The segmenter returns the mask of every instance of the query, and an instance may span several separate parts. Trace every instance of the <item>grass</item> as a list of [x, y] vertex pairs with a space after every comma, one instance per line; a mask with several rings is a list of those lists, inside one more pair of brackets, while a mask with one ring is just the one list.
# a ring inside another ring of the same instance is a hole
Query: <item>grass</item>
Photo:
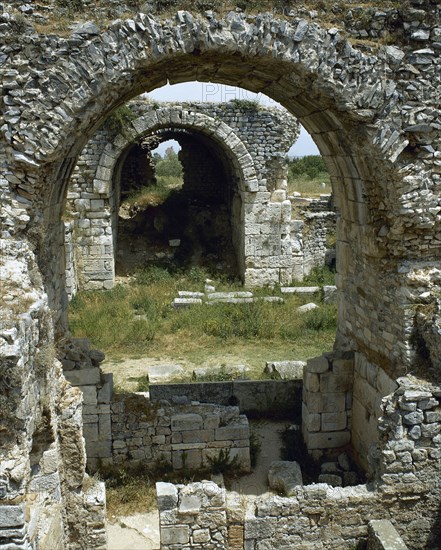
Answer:
[[[122, 14], [115, 10], [115, 6], [107, 0], [95, 0], [93, 7], [86, 7], [81, 0], [57, 0], [54, 11], [49, 14], [49, 20], [47, 24], [39, 24], [35, 26], [40, 33], [51, 33], [55, 32], [65, 35], [69, 35], [69, 24], [76, 19], [93, 19], [103, 29], [110, 25], [113, 20], [118, 17], [125, 18], [132, 17], [142, 8], [143, 2], [135, 0], [130, 4], [129, 12]], [[244, 10], [249, 14], [272, 11], [275, 16], [282, 19], [286, 19], [285, 10], [296, 6], [293, 2], [281, 0], [274, 0], [270, 3], [266, 0], [225, 0], [221, 2], [217, 0], [169, 0], [159, 0], [157, 14], [162, 19], [174, 16], [178, 9], [194, 12], [212, 9], [220, 16], [224, 16], [230, 11], [239, 8]], [[344, 18], [344, 13], [348, 11], [353, 7], [351, 3], [341, 3], [342, 13], [335, 13], [332, 9], [335, 4], [334, 0], [306, 0], [303, 4], [307, 10], [318, 10], [321, 24], [328, 27], [333, 26], [342, 27], [341, 22]], [[396, 0], [390, 0], [382, 3], [382, 7], [400, 7], [403, 3]], [[358, 6], [365, 8], [362, 12], [363, 17], [372, 6], [372, 2], [359, 2]], [[49, 2], [46, 0], [42, 0], [43, 5]]]
[[182, 187], [183, 183], [182, 177], [168, 176], [156, 176], [157, 184], [143, 187], [131, 193], [128, 197], [124, 199], [124, 204], [129, 207], [136, 205], [138, 210], [143, 210], [151, 206], [155, 207], [165, 202], [173, 190], [176, 190]]
[[[164, 269], [156, 267], [141, 271], [132, 283], [125, 285], [119, 285], [110, 291], [81, 292], [72, 300], [69, 314], [70, 328], [74, 336], [90, 338], [94, 346], [104, 351], [109, 359], [115, 362], [122, 357], [128, 358], [147, 357], [200, 366], [247, 364], [250, 368], [252, 378], [260, 377], [267, 360], [304, 359], [323, 353], [331, 348], [335, 337], [336, 317], [335, 305], [321, 304], [318, 295], [314, 301], [320, 305], [318, 309], [298, 315], [296, 309], [312, 297], [285, 296], [285, 304], [258, 302], [247, 304], [222, 304], [197, 306], [187, 309], [174, 310], [170, 305], [178, 290], [202, 290], [208, 273], [201, 269], [193, 269], [186, 273], [181, 272], [173, 274]], [[221, 279], [213, 281], [218, 290], [234, 290], [239, 287], [238, 283]], [[316, 279], [328, 282], [322, 272], [316, 272]], [[272, 291], [267, 290], [266, 294], [278, 294], [277, 290]]]
[[[294, 176], [290, 175], [288, 179], [288, 196], [295, 192], [298, 192], [305, 196], [318, 196], [322, 194], [330, 194], [332, 191], [329, 174], [324, 172], [313, 178], [309, 178], [305, 173], [299, 176]], [[321, 186], [323, 182], [326, 186]]]
[[152, 510], [156, 508], [156, 497], [155, 482], [153, 478], [145, 472], [145, 469], [133, 470], [123, 467], [119, 468], [114, 468], [100, 469], [99, 473], [99, 477], [105, 481], [106, 487], [106, 498], [107, 514], [110, 519], [116, 517], [130, 515], [139, 512], [144, 512]]

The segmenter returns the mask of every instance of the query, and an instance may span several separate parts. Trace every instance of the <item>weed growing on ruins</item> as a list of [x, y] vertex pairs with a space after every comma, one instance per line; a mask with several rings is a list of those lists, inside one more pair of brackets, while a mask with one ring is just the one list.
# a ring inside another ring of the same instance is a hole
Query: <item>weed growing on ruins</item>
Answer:
[[206, 456], [210, 466], [210, 470], [213, 474], [217, 474], [232, 475], [237, 472], [238, 472], [240, 468], [239, 463], [238, 456], [230, 457], [230, 449], [221, 449], [218, 455], [212, 457]]
[[155, 483], [152, 477], [146, 473], [145, 468], [133, 469], [109, 467], [100, 467], [98, 477], [105, 481], [106, 487], [106, 501], [108, 517], [111, 519], [115, 517], [127, 515], [142, 511], [142, 512], [153, 510], [156, 506], [156, 500]]

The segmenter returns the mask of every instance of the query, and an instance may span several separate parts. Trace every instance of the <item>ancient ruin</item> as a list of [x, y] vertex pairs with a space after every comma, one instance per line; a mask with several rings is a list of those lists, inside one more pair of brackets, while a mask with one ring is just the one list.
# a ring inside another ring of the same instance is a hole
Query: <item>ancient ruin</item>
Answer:
[[[111, 386], [98, 370], [102, 357], [85, 342], [70, 342], [67, 326], [68, 302], [64, 238], [67, 188], [80, 154], [111, 112], [132, 98], [165, 84], [196, 80], [241, 85], [274, 98], [308, 130], [324, 157], [331, 176], [335, 204], [338, 211], [337, 248], [338, 327], [333, 352], [308, 361], [304, 371], [302, 433], [311, 455], [316, 458], [332, 448], [348, 447], [367, 475], [367, 483], [337, 488], [328, 483], [294, 484], [291, 495], [256, 498], [243, 508], [240, 496], [209, 480], [191, 486], [157, 485], [163, 548], [348, 549], [369, 540], [370, 548], [380, 548], [389, 520], [409, 549], [441, 549], [441, 320], [440, 77], [441, 23], [437, 1], [415, 0], [367, 9], [350, 1], [347, 7], [333, 6], [328, 20], [327, 2], [280, 10], [278, 1], [271, 13], [248, 13], [238, 9], [221, 15], [203, 6], [200, 13], [152, 14], [160, 2], [150, 2], [101, 28], [87, 17], [92, 2], [84, 1], [81, 21], [66, 33], [39, 32], [30, 24], [48, 21], [55, 3], [42, 3], [46, 16], [20, 0], [0, 3], [0, 68], [3, 96], [0, 150], [0, 251], [0, 445], [0, 548], [106, 548], [104, 485], [85, 473], [87, 457], [83, 436], [95, 435], [104, 455], [115, 423], [124, 422], [124, 406], [111, 411]], [[204, 403], [197, 411], [182, 409], [163, 424], [183, 440], [189, 423], [202, 428], [200, 454], [213, 442], [234, 441], [234, 430], [241, 431], [237, 452], [247, 464], [246, 421], [233, 404], [229, 426], [215, 426]], [[266, 182], [247, 173], [247, 207], [271, 198]], [[266, 236], [278, 246], [283, 232], [282, 202], [273, 203], [280, 212], [280, 234]], [[251, 232], [245, 245], [250, 251], [258, 249], [260, 236]], [[159, 446], [165, 433], [150, 433]], [[247, 166], [246, 151], [240, 159], [244, 174]], [[82, 420], [90, 415], [89, 433]], [[112, 434], [122, 447], [128, 442]]]
[[[133, 119], [124, 134], [118, 134], [107, 125], [89, 142], [73, 173], [68, 194], [68, 215], [72, 221], [66, 222], [66, 234], [72, 249], [67, 262], [67, 288], [110, 289], [114, 283], [117, 248], [117, 233], [124, 233], [124, 225], [117, 220], [122, 191], [123, 171], [134, 144], [149, 138], [155, 144], [172, 136], [182, 143], [183, 149], [179, 156], [185, 161], [183, 195], [168, 215], [166, 206], [131, 217], [131, 226], [137, 225], [127, 233], [131, 246], [137, 232], [141, 241], [179, 240], [179, 251], [187, 247], [195, 257], [207, 248], [200, 240], [202, 236], [208, 241], [225, 239], [231, 234], [229, 248], [236, 252], [229, 270], [243, 279], [246, 285], [287, 284], [292, 281], [293, 265], [301, 263], [301, 249], [293, 257], [291, 241], [291, 205], [287, 199], [285, 158], [288, 150], [298, 137], [299, 125], [295, 119], [280, 109], [252, 109], [231, 104], [160, 104], [138, 101], [129, 104], [133, 112]], [[168, 222], [168, 216], [181, 220], [179, 224]], [[143, 167], [138, 169], [138, 179], [147, 168]], [[260, 188], [267, 190], [256, 197], [256, 191]], [[146, 227], [148, 217], [152, 225]], [[223, 246], [214, 242], [214, 248]]]

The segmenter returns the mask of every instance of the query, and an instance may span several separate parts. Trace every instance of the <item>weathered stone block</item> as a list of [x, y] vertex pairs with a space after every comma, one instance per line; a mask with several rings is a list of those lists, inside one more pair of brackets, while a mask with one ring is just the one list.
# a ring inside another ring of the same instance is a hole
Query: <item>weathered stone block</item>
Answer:
[[189, 526], [166, 526], [162, 527], [160, 532], [161, 538], [161, 545], [172, 545], [187, 544], [190, 539], [190, 530]]
[[389, 520], [370, 520], [368, 526], [368, 539], [367, 550], [378, 550], [382, 549], [387, 550], [407, 550], [408, 547], [406, 546], [396, 530]]
[[217, 441], [240, 440], [245, 439], [249, 439], [249, 425], [229, 425], [231, 426], [220, 427], [215, 430], [215, 438]]
[[72, 385], [77, 386], [88, 386], [98, 384], [100, 383], [101, 376], [100, 375], [100, 370], [97, 366], [96, 368], [83, 369], [71, 370], [64, 372], [65, 377]]
[[347, 426], [347, 417], [346, 412], [338, 412], [334, 413], [321, 413], [321, 429], [326, 432], [340, 431], [345, 429]]
[[350, 442], [350, 431], [342, 431], [340, 432], [327, 432], [325, 433], [317, 432], [312, 433], [304, 432], [305, 442], [309, 450], [318, 449], [335, 448], [343, 446]]
[[338, 375], [331, 372], [320, 374], [320, 391], [327, 393], [339, 393], [349, 391], [352, 389], [352, 376], [346, 375]]
[[327, 372], [329, 369], [329, 362], [326, 356], [323, 355], [315, 358], [308, 359], [306, 368], [306, 372], [311, 373], [317, 373], [319, 374]]
[[199, 513], [201, 509], [202, 505], [202, 501], [200, 496], [196, 494], [183, 494], [180, 500], [178, 510], [178, 514], [190, 514], [195, 515]]
[[83, 399], [85, 404], [88, 405], [97, 405], [97, 390], [96, 386], [80, 386], [80, 388], [83, 394]]
[[178, 500], [178, 492], [176, 487], [174, 484], [161, 482], [156, 482], [156, 490], [158, 507], [160, 511], [173, 509], [177, 506]]
[[201, 430], [203, 426], [203, 420], [201, 416], [197, 414], [191, 413], [186, 414], [181, 414], [175, 415], [171, 417], [171, 427], [172, 431], [186, 431]]
[[201, 443], [210, 441], [214, 440], [214, 436], [215, 430], [193, 430], [191, 431], [186, 431], [182, 432], [182, 443]]
[[303, 481], [300, 466], [297, 462], [283, 461], [276, 461], [271, 464], [268, 473], [268, 478], [269, 486], [276, 491], [281, 491], [286, 496], [292, 496], [296, 494], [297, 487], [303, 487]]
[[97, 399], [98, 403], [105, 404], [110, 403], [113, 391], [113, 373], [102, 374], [102, 378], [103, 386], [98, 390]]
[[25, 524], [25, 508], [23, 504], [20, 505], [0, 506], [0, 527], [3, 528], [17, 527], [21, 526]]

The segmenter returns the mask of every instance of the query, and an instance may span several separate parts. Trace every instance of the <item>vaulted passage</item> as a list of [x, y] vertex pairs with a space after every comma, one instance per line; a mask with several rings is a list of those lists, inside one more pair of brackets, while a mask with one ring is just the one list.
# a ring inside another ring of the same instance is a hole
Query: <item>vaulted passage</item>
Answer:
[[[227, 156], [210, 138], [199, 132], [194, 132], [184, 129], [164, 129], [146, 138], [144, 148], [132, 145], [119, 171], [116, 167], [114, 179], [115, 189], [120, 189], [119, 198], [116, 255], [116, 274], [127, 274], [150, 265], [161, 265], [172, 269], [190, 269], [194, 267], [204, 267], [213, 273], [220, 272], [232, 278], [240, 278], [235, 249], [241, 255], [241, 200], [237, 183], [241, 176], [234, 173]], [[176, 185], [173, 180], [162, 185], [163, 195], [156, 198], [154, 194], [158, 187], [158, 179], [155, 175], [155, 169], [145, 160], [149, 154], [148, 143], [157, 144], [173, 138], [182, 147], [178, 154], [169, 151], [169, 157], [177, 156], [183, 168], [182, 185]], [[143, 188], [145, 194], [152, 193], [153, 197], [147, 204], [143, 204], [141, 197]], [[141, 199], [132, 198], [137, 190]]]
[[[67, 292], [72, 296], [77, 289], [109, 289], [114, 285], [115, 267], [121, 275], [155, 262], [173, 267], [203, 266], [231, 277], [241, 279], [246, 285], [289, 284], [295, 273], [291, 229], [291, 204], [286, 199], [286, 153], [299, 134], [299, 123], [283, 109], [203, 103], [163, 104], [155, 105], [147, 101], [138, 100], [129, 104], [106, 122], [83, 149], [69, 183], [65, 235], [68, 242], [66, 258]], [[161, 178], [156, 177], [154, 163], [148, 151], [170, 137], [181, 143], [180, 158], [183, 182], [182, 189], [175, 188], [171, 179], [165, 188], [157, 185]]]

